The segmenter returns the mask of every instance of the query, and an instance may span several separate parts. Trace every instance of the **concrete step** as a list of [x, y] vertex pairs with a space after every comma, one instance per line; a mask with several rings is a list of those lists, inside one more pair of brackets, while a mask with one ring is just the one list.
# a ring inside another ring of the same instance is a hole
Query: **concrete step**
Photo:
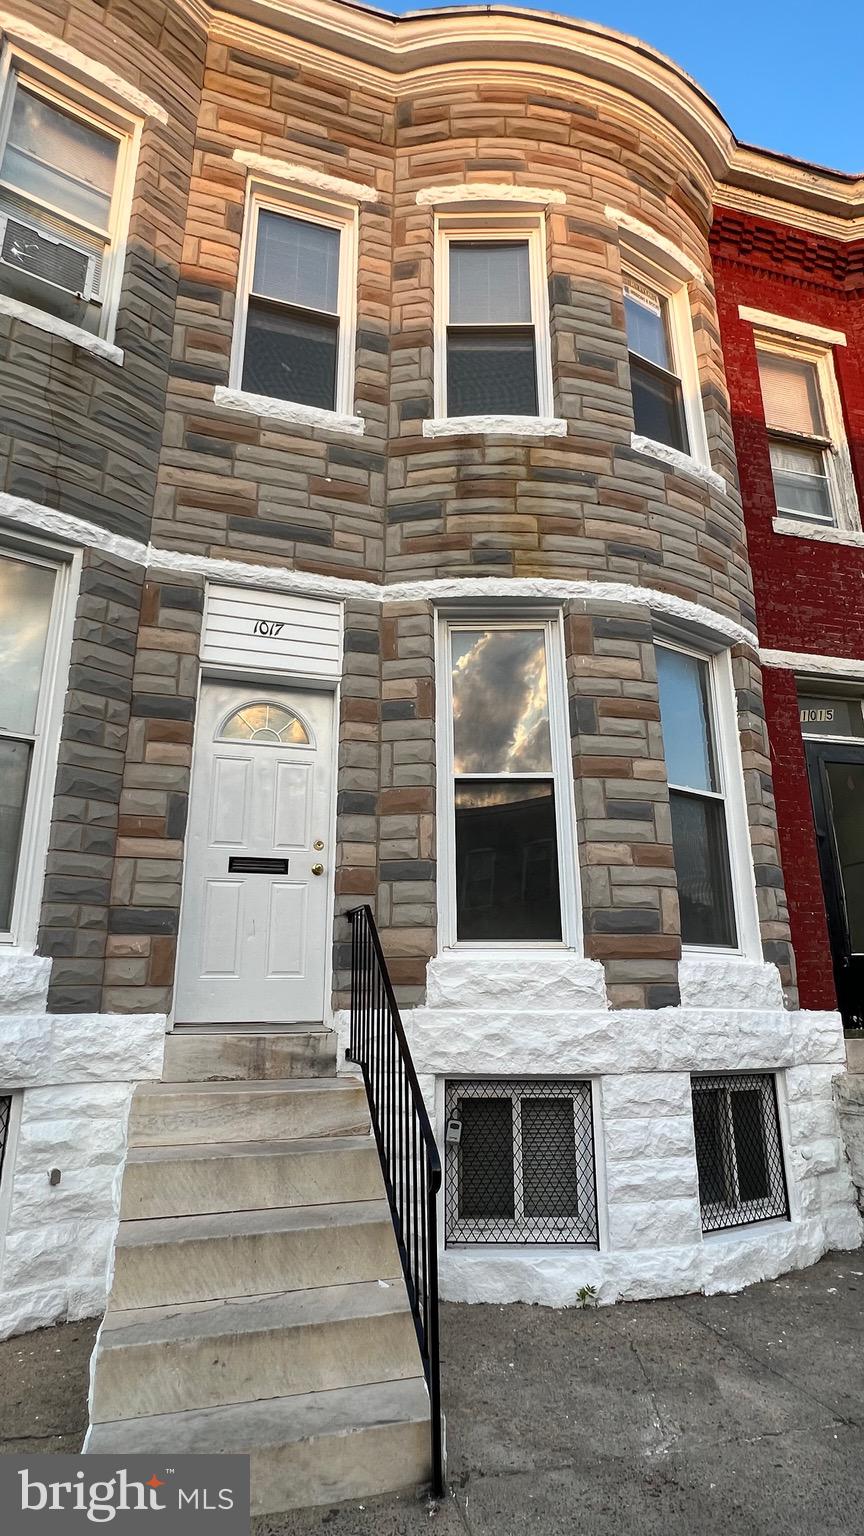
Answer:
[[336, 1033], [321, 1026], [288, 1027], [279, 1031], [251, 1031], [200, 1032], [193, 1029], [176, 1029], [166, 1037], [162, 1078], [166, 1082], [192, 1082], [290, 1079], [297, 1078], [336, 1077]]
[[429, 1479], [429, 1401], [423, 1377], [271, 1399], [243, 1404], [92, 1425], [86, 1447], [88, 1452], [117, 1454], [212, 1453], [240, 1452], [250, 1454], [254, 1512], [269, 1513], [415, 1487]]
[[382, 1190], [380, 1165], [374, 1141], [370, 1135], [350, 1137], [332, 1136], [281, 1142], [216, 1143], [173, 1147], [134, 1147], [129, 1149], [122, 1186], [121, 1219], [128, 1220], [375, 1200], [380, 1198]]
[[178, 1145], [225, 1141], [268, 1142], [319, 1136], [366, 1134], [371, 1126], [364, 1086], [356, 1079], [282, 1079], [262, 1082], [210, 1082], [194, 1084], [167, 1082], [141, 1084], [134, 1093], [129, 1120], [129, 1143], [130, 1147]]
[[98, 1341], [91, 1414], [95, 1422], [175, 1412], [415, 1377], [419, 1367], [417, 1340], [402, 1278], [386, 1282], [373, 1281], [235, 1300], [107, 1313]]
[[109, 1310], [152, 1307], [195, 1301], [228, 1299], [370, 1280], [395, 1279], [401, 1272], [387, 1200], [377, 1200], [286, 1209], [245, 1211], [120, 1222], [115, 1250], [115, 1269]]

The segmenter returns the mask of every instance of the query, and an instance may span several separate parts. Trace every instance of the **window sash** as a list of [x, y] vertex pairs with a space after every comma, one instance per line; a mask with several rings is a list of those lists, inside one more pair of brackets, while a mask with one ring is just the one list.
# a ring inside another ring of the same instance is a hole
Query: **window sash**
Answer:
[[[836, 523], [835, 503], [828, 455], [832, 446], [830, 440], [817, 437], [794, 436], [769, 429], [769, 445], [811, 450], [820, 460], [822, 467], [821, 473], [817, 471], [796, 470], [790, 466], [778, 466], [772, 461], [772, 476], [778, 515], [798, 519], [804, 522], [819, 522], [830, 526]], [[825, 511], [821, 512], [804, 510], [783, 504], [787, 494], [783, 484], [783, 477], [800, 480], [803, 488], [808, 484], [822, 494]]]
[[[680, 377], [637, 353], [630, 351], [628, 355], [631, 378], [631, 390], [634, 412], [634, 424], [637, 432], [655, 441], [663, 442], [685, 454], [689, 454], [690, 450], [682, 383]], [[633, 387], [635, 381], [641, 382], [640, 375], [647, 376], [648, 383], [657, 385], [668, 392], [665, 402], [669, 417], [670, 429], [667, 435], [661, 429], [647, 430], [648, 424], [645, 418], [645, 409], [638, 396], [637, 389]]]

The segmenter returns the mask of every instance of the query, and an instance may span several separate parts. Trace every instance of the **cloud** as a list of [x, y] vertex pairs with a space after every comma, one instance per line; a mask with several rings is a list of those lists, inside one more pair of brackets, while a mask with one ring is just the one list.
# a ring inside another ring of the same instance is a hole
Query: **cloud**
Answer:
[[544, 631], [538, 629], [453, 631], [454, 760], [457, 774], [551, 772], [551, 763]]

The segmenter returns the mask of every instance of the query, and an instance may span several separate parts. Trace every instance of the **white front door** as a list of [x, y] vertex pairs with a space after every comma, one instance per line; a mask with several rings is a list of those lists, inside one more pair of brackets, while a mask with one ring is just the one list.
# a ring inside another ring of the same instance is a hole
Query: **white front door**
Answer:
[[249, 684], [203, 683], [196, 728], [177, 977], [176, 1018], [179, 1023], [219, 1023], [319, 1021], [323, 1017], [330, 877], [333, 700], [332, 695]]

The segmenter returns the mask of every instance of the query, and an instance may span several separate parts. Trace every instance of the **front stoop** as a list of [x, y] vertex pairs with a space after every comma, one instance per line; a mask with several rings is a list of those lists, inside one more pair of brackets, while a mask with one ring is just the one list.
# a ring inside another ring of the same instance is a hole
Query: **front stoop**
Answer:
[[430, 1478], [429, 1401], [362, 1085], [335, 1076], [335, 1037], [322, 1027], [287, 1032], [193, 1031], [168, 1037], [163, 1082], [139, 1087], [133, 1100], [111, 1295], [92, 1361], [91, 1420], [85, 1448], [89, 1452], [241, 1451], [251, 1456], [253, 1511], [265, 1513], [416, 1487]]

